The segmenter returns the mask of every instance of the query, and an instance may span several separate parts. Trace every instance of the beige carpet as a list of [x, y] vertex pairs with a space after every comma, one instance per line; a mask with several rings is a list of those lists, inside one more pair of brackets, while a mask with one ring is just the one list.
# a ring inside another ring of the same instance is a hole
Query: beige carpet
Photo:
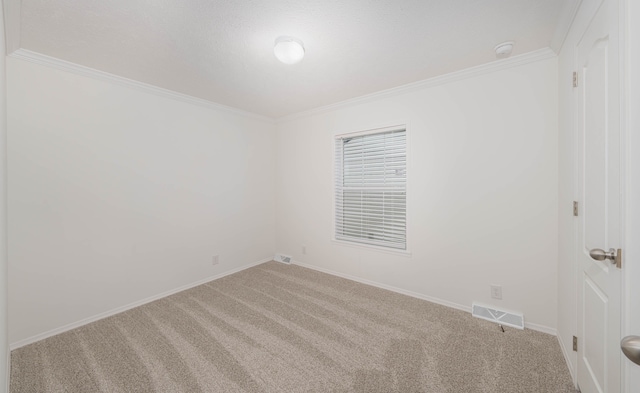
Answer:
[[567, 368], [555, 337], [530, 330], [521, 331], [508, 328], [503, 334], [495, 324], [473, 318], [470, 314], [300, 267], [270, 262], [13, 351], [11, 355], [11, 393], [75, 392], [456, 392], [574, 392]]

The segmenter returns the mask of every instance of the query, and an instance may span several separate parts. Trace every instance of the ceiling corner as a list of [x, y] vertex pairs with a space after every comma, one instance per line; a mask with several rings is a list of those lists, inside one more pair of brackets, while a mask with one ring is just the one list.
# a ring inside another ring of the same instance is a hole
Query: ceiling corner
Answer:
[[550, 44], [550, 48], [557, 54], [559, 54], [563, 46], [565, 40], [568, 34], [574, 19], [583, 0], [564, 0], [564, 4], [559, 16]]
[[21, 0], [2, 0], [4, 11], [5, 32], [6, 40], [6, 55], [10, 54], [20, 48], [20, 32]]

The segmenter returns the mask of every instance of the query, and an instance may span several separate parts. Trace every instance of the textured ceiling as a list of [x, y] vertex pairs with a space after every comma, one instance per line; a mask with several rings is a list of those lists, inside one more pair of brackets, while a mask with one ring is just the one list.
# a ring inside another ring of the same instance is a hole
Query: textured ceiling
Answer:
[[[21, 9], [20, 47], [96, 69], [229, 106], [272, 117], [279, 117], [496, 60], [493, 49], [496, 44], [509, 40], [515, 41], [514, 55], [549, 47], [564, 0], [198, 0], [22, 0]], [[292, 35], [304, 41], [307, 56], [297, 65], [283, 65], [273, 56], [273, 40], [280, 35]]]

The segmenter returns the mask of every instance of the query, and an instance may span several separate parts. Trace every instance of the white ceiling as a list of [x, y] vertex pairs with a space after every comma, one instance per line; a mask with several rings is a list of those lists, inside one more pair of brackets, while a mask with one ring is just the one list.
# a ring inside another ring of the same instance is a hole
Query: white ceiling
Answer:
[[[20, 16], [20, 47], [64, 60], [221, 104], [272, 117], [280, 117], [496, 60], [493, 46], [504, 41], [515, 41], [514, 55], [549, 47], [566, 0], [159, 0], [22, 0]], [[273, 56], [273, 42], [279, 35], [292, 35], [304, 41], [307, 56], [297, 65], [283, 65]]]

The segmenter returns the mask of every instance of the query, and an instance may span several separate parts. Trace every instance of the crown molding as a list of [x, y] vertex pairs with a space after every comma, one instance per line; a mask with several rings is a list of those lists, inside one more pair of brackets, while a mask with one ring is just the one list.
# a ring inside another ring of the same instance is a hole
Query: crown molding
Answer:
[[281, 123], [300, 118], [327, 112], [351, 106], [408, 93], [418, 90], [437, 86], [473, 77], [519, 66], [539, 61], [557, 57], [557, 55], [551, 48], [545, 48], [534, 51], [504, 59], [494, 61], [477, 66], [415, 82], [350, 99], [332, 104], [301, 112], [277, 118], [276, 122]]
[[183, 102], [203, 107], [222, 111], [274, 124], [338, 109], [411, 92], [469, 78], [556, 57], [556, 53], [550, 48], [546, 48], [450, 73], [388, 89], [321, 107], [280, 117], [276, 119], [209, 101], [112, 74], [21, 48], [9, 53], [9, 57], [42, 65], [83, 76], [104, 81]]
[[232, 107], [227, 106], [203, 99], [180, 93], [167, 89], [123, 77], [52, 57], [25, 49], [21, 48], [8, 55], [9, 57], [37, 64], [54, 68], [82, 76], [103, 81], [163, 97], [207, 108], [221, 111], [274, 124], [275, 120], [273, 118], [257, 114]]
[[556, 53], [560, 53], [571, 27], [580, 7], [582, 0], [565, 0], [564, 4], [558, 19], [550, 45], [551, 49]]
[[6, 54], [12, 53], [20, 48], [20, 26], [21, 4], [21, 0], [2, 0], [3, 4], [4, 18], [5, 26]]

